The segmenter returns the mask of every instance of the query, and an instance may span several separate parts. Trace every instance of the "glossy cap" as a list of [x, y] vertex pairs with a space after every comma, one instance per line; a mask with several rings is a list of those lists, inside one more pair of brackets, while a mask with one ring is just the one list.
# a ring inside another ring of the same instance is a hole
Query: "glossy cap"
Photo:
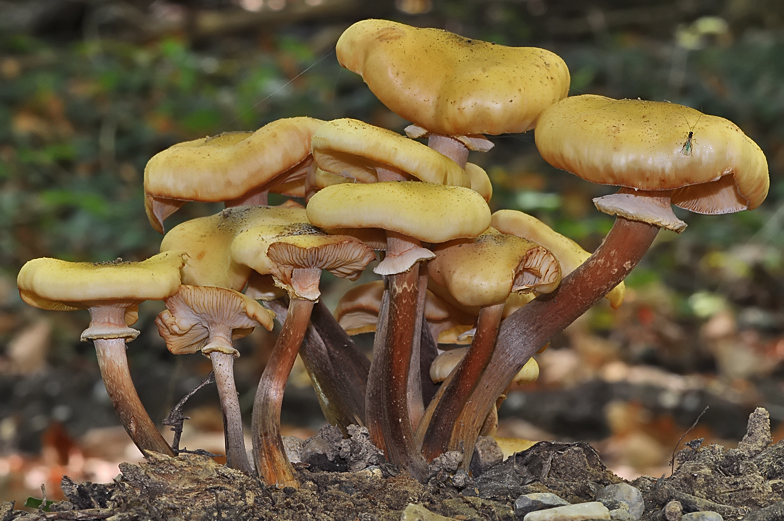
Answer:
[[467, 306], [485, 306], [504, 303], [512, 292], [550, 293], [558, 287], [561, 277], [560, 267], [554, 255], [541, 246], [522, 238], [511, 235], [501, 234], [492, 228], [474, 239], [464, 239], [446, 242], [433, 248], [437, 257], [429, 262], [428, 272], [435, 283], [448, 289], [451, 295], [460, 303]]
[[769, 185], [767, 160], [759, 147], [734, 124], [726, 119], [701, 113], [691, 108], [671, 103], [636, 100], [617, 100], [595, 95], [585, 95], [568, 98], [549, 108], [542, 115], [536, 128], [536, 144], [543, 158], [555, 167], [571, 172], [591, 182], [629, 188], [627, 195], [639, 191], [672, 191], [670, 197], [673, 204], [697, 213], [720, 214], [756, 208], [766, 197]]
[[304, 178], [310, 163], [310, 140], [314, 133], [324, 122], [307, 116], [273, 121], [255, 132], [233, 132], [177, 144], [155, 155], [147, 164], [144, 175], [145, 205], [148, 217], [155, 230], [163, 232], [163, 220], [183, 205], [186, 201], [223, 202], [243, 197], [251, 193], [268, 190], [290, 193], [304, 193], [304, 183], [298, 187], [297, 181]]
[[534, 127], [541, 110], [567, 96], [570, 78], [566, 65], [557, 55], [544, 49], [520, 47], [509, 47], [467, 38], [439, 29], [421, 29], [390, 21], [370, 19], [355, 23], [344, 32], [336, 46], [337, 57], [342, 66], [361, 75], [373, 93], [390, 109], [404, 118], [429, 131], [448, 135], [493, 134], [527, 131]]
[[322, 170], [354, 179], [358, 182], [375, 182], [379, 179], [378, 168], [385, 168], [401, 174], [408, 179], [417, 179], [426, 182], [456, 186], [470, 186], [470, 179], [460, 166], [452, 160], [421, 143], [400, 134], [353, 119], [339, 119], [323, 124], [313, 136], [312, 143], [314, 161]]

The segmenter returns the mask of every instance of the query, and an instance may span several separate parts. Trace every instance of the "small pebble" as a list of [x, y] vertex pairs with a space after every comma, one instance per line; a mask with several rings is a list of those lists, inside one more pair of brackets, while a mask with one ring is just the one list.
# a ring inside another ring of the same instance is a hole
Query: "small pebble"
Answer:
[[413, 503], [409, 503], [402, 513], [400, 520], [403, 521], [452, 521], [454, 518], [447, 517], [439, 515], [430, 511], [424, 507]]
[[617, 509], [617, 503], [625, 504], [628, 508], [629, 513], [637, 520], [641, 518], [644, 511], [644, 502], [641, 491], [632, 486], [625, 483], [617, 483], [605, 487], [595, 495], [595, 500], [601, 502], [609, 508]]
[[531, 512], [561, 506], [569, 505], [569, 503], [553, 493], [533, 493], [521, 496], [515, 501], [514, 508], [515, 516], [520, 518]]
[[669, 502], [668, 502], [662, 510], [664, 519], [668, 521], [680, 521], [682, 514], [682, 506], [680, 502], [674, 500]]
[[631, 514], [625, 504], [620, 507], [610, 511], [610, 517], [612, 521], [636, 521], [640, 519]]
[[698, 512], [690, 513], [686, 514], [681, 517], [681, 521], [724, 521], [721, 515], [715, 512], [711, 511], [702, 511]]
[[600, 502], [589, 502], [585, 503], [575, 504], [531, 512], [525, 516], [523, 521], [583, 521], [610, 520], [610, 514], [608, 509]]

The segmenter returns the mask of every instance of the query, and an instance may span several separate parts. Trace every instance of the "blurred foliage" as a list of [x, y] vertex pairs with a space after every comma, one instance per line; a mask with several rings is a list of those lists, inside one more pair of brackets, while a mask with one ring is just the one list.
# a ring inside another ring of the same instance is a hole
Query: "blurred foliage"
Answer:
[[[44, 255], [74, 260], [139, 259], [156, 252], [160, 237], [149, 227], [144, 213], [142, 184], [144, 165], [153, 154], [177, 142], [231, 130], [252, 130], [281, 117], [308, 115], [319, 118], [353, 117], [398, 130], [406, 124], [383, 107], [355, 75], [339, 68], [332, 49], [341, 30], [354, 20], [344, 17], [337, 20], [284, 25], [269, 31], [195, 39], [180, 31], [156, 38], [112, 38], [111, 33], [89, 38], [3, 33], [0, 37], [0, 262], [9, 279], [26, 260]], [[643, 264], [628, 279], [632, 287], [667, 281], [683, 299], [683, 308], [701, 314], [713, 293], [732, 293], [739, 280], [782, 279], [784, 180], [781, 175], [784, 157], [784, 36], [781, 29], [759, 27], [745, 20], [714, 33], [695, 25], [627, 23], [606, 8], [604, 25], [567, 24], [564, 20], [591, 21], [592, 12], [573, 14], [560, 2], [546, 15], [535, 10], [542, 2], [398, 2], [392, 14], [405, 23], [443, 27], [463, 34], [508, 45], [538, 45], [552, 49], [564, 58], [572, 72], [572, 94], [598, 93], [610, 96], [673, 101], [731, 119], [740, 125], [766, 152], [771, 168], [771, 195], [761, 209], [728, 216], [681, 215], [691, 225], [681, 237], [664, 232]], [[610, 191], [551, 168], [539, 158], [530, 134], [492, 137], [497, 148], [473, 159], [487, 169], [495, 186], [493, 208], [514, 208], [530, 212], [590, 249], [596, 248], [613, 221], [593, 209], [590, 198]], [[218, 210], [216, 205], [188, 204], [167, 225]], [[739, 261], [748, 267], [742, 274], [728, 268]], [[722, 14], [718, 8], [692, 17]], [[762, 306], [745, 296], [744, 304]]]

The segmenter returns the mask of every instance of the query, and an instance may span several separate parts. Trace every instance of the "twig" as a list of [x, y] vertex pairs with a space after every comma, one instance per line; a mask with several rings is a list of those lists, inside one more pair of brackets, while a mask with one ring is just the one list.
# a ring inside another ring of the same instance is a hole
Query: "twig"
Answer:
[[169, 413], [166, 418], [161, 421], [163, 425], [171, 426], [174, 435], [171, 446], [174, 453], [177, 455], [182, 452], [214, 456], [207, 452], [199, 450], [195, 451], [180, 450], [179, 445], [184, 425], [184, 421], [191, 418], [184, 415], [182, 412], [186, 402], [198, 391], [207, 385], [215, 382], [214, 375], [211, 371], [206, 379], [182, 398]]
[[[671, 470], [671, 476], [674, 475], [674, 469], [676, 453], [686, 435], [690, 432], [695, 428], [702, 417], [707, 411], [710, 408], [707, 405], [703, 410], [698, 416], [693, 423], [683, 434], [679, 439], [676, 445], [673, 450], [672, 457], [670, 462]], [[691, 445], [688, 446], [694, 450], [694, 447]]]

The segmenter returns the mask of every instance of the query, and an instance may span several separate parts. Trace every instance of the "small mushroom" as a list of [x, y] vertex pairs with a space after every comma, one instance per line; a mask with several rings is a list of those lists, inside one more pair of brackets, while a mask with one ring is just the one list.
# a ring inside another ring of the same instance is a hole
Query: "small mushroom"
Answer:
[[[454, 391], [448, 394], [438, 393], [427, 409], [424, 419], [417, 432], [417, 438], [426, 459], [430, 460], [446, 451], [473, 446], [452, 433], [456, 420], [468, 398], [479, 381], [492, 355], [506, 302], [511, 293], [524, 293], [545, 294], [555, 291], [561, 279], [560, 267], [554, 255], [540, 245], [519, 237], [500, 233], [491, 228], [474, 239], [463, 239], [446, 242], [435, 247], [436, 258], [430, 262], [429, 272], [435, 283], [447, 288], [452, 296], [463, 305], [480, 307], [475, 335], [468, 353], [451, 378], [455, 380]], [[471, 451], [466, 448], [465, 467], [470, 462]]]
[[48, 258], [35, 259], [26, 263], [19, 272], [17, 281], [22, 300], [35, 307], [51, 310], [65, 310], [88, 309], [91, 317], [90, 325], [81, 335], [82, 341], [93, 340], [102, 377], [113, 406], [123, 426], [141, 452], [154, 451], [173, 456], [173, 452], [148, 415], [141, 402], [132, 381], [126, 357], [126, 343], [136, 338], [140, 332], [128, 326], [136, 322], [138, 314], [138, 304], [146, 300], [161, 300], [175, 293], [180, 285], [180, 270], [184, 263], [183, 252], [169, 251], [140, 262], [124, 262], [120, 260], [105, 263], [71, 262]]
[[182, 285], [177, 293], [165, 299], [167, 309], [157, 316], [156, 324], [170, 351], [175, 354], [192, 353], [199, 351], [211, 360], [223, 412], [227, 466], [251, 474], [253, 470], [247, 457], [244, 441], [241, 413], [234, 379], [233, 362], [240, 354], [233, 346], [233, 339], [242, 337], [252, 332], [256, 326], [261, 325], [272, 331], [274, 314], [253, 299], [233, 290], [217, 287]]
[[232, 244], [233, 257], [238, 262], [245, 264], [261, 275], [271, 274], [276, 285], [286, 290], [289, 296], [289, 304], [283, 326], [258, 386], [254, 403], [252, 424], [254, 457], [259, 476], [267, 483], [282, 487], [299, 485], [286, 455], [280, 433], [280, 415], [284, 388], [306, 332], [315, 301], [320, 297], [319, 282], [321, 272], [324, 268], [339, 277], [356, 279], [368, 263], [375, 259], [372, 249], [353, 237], [326, 234], [306, 222], [285, 225], [262, 225], [243, 231]]

